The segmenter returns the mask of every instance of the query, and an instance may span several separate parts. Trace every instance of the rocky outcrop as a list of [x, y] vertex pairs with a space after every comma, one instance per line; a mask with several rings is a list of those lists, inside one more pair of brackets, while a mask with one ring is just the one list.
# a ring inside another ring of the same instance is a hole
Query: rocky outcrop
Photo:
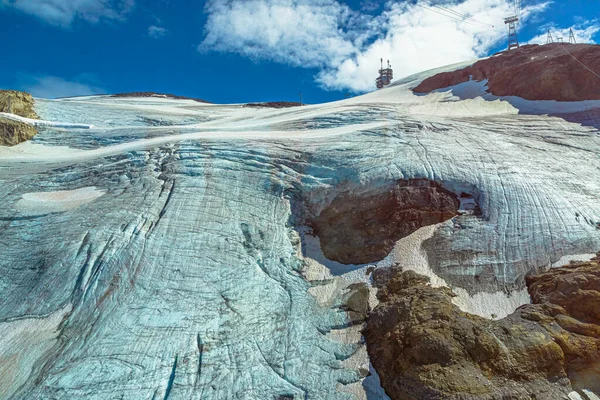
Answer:
[[24, 117], [34, 119], [38, 119], [38, 117], [34, 110], [34, 101], [31, 95], [27, 93], [11, 90], [0, 90], [0, 112], [15, 114]]
[[600, 258], [587, 263], [577, 263], [528, 278], [527, 283], [534, 304], [525, 305], [503, 320], [493, 321], [463, 312], [451, 302], [454, 293], [448, 288], [434, 288], [428, 285], [428, 278], [409, 271], [404, 272], [397, 267], [374, 272], [374, 284], [380, 288], [377, 296], [381, 302], [370, 315], [364, 332], [371, 360], [380, 376], [383, 387], [392, 399], [411, 400], [416, 399], [565, 399], [569, 391], [586, 389], [600, 393]]
[[488, 79], [488, 91], [497, 96], [517, 96], [530, 100], [546, 100], [569, 101], [600, 100], [600, 86], [590, 84], [596, 77], [579, 62], [581, 62], [593, 71], [600, 72], [600, 45], [556, 43], [541, 46], [535, 45], [524, 46], [516, 50], [509, 51], [481, 60], [466, 68], [450, 72], [441, 73], [426, 79], [412, 90], [418, 93], [426, 93], [472, 80], [477, 81]]
[[590, 263], [579, 262], [560, 268], [551, 270], [543, 274], [526, 278], [528, 289], [534, 304], [523, 307], [520, 311], [522, 318], [537, 322], [551, 335], [553, 340], [560, 346], [564, 354], [564, 367], [572, 384], [575, 389], [588, 388], [600, 394], [600, 252]]
[[[32, 119], [39, 119], [34, 110], [34, 101], [31, 95], [23, 92], [8, 90], [0, 90], [0, 112], [9, 113]], [[37, 133], [37, 129], [30, 125], [21, 122], [15, 121], [0, 117], [0, 145], [9, 146], [15, 145], [22, 142], [31, 139]]]
[[398, 240], [409, 235], [421, 227], [445, 221], [457, 215], [460, 204], [458, 197], [435, 182], [424, 179], [414, 179], [410, 180], [399, 180], [391, 190], [373, 195], [343, 193], [337, 196], [311, 223], [315, 234], [318, 235], [323, 253], [328, 259], [345, 264], [364, 264], [380, 260], [389, 254]]

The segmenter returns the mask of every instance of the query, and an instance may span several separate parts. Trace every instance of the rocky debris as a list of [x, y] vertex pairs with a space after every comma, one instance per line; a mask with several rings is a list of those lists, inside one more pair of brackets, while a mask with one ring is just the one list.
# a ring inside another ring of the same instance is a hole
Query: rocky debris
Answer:
[[278, 102], [271, 102], [253, 103], [249, 103], [244, 105], [244, 107], [261, 108], [287, 108], [291, 107], [302, 106], [302, 104], [298, 102], [288, 102], [280, 101]]
[[456, 71], [440, 73], [426, 79], [412, 90], [418, 93], [428, 93], [435, 90], [452, 86], [471, 80], [477, 81], [488, 80], [488, 91], [497, 96], [516, 96], [530, 100], [582, 101], [584, 100], [600, 100], [600, 86], [590, 83], [597, 78], [577, 61], [578, 60], [592, 70], [600, 74], [600, 45], [581, 44], [556, 43], [545, 45], [526, 45], [516, 50], [506, 51], [486, 59], [481, 60], [468, 67]]
[[345, 264], [362, 264], [379, 261], [389, 254], [398, 240], [409, 235], [421, 227], [442, 222], [457, 215], [460, 203], [456, 195], [435, 182], [425, 179], [398, 180], [394, 187], [388, 191], [374, 195], [368, 194], [341, 193], [316, 217], [310, 223], [315, 233], [319, 238], [323, 253], [328, 259]]
[[499, 399], [565, 399], [572, 390], [588, 389], [600, 393], [600, 256], [587, 263], [577, 263], [527, 278], [527, 284], [534, 303], [522, 306], [503, 320], [493, 321], [463, 312], [450, 301], [454, 295], [450, 288], [433, 288], [428, 284], [429, 279], [412, 271], [403, 272], [399, 267], [374, 271], [373, 282], [379, 289], [377, 296], [380, 302], [368, 318], [367, 327], [364, 332], [371, 361], [380, 376], [383, 387], [392, 399], [410, 400], [447, 399]]
[[164, 94], [152, 92], [128, 92], [126, 93], [121, 93], [112, 95], [109, 97], [118, 98], [146, 97], [145, 98], [149, 97], [162, 98], [181, 100], [191, 100], [202, 103], [210, 103], [210, 102], [197, 98], [182, 96], [171, 94]]
[[[22, 92], [10, 90], [0, 90], [0, 112], [9, 113], [32, 119], [39, 119], [34, 110], [34, 100], [30, 94]], [[30, 125], [21, 122], [15, 121], [0, 117], [0, 145], [5, 146], [10, 146], [15, 145], [32, 138], [37, 133], [37, 129]]]

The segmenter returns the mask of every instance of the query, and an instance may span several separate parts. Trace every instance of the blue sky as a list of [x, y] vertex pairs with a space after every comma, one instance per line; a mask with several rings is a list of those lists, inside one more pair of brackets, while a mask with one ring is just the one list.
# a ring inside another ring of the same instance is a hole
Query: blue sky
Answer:
[[[417, 6], [414, 1], [268, 0], [0, 0], [0, 30], [3, 40], [0, 68], [0, 87], [29, 91], [40, 97], [51, 97], [135, 91], [151, 91], [196, 97], [219, 103], [259, 101], [297, 101], [301, 91], [306, 102], [315, 103], [342, 99], [345, 93], [360, 93], [373, 90], [379, 58], [390, 59], [397, 78], [419, 71], [493, 53], [505, 47], [506, 30], [501, 18], [512, 12], [512, 0], [420, 0]], [[596, 0], [547, 1], [543, 0], [522, 0], [520, 35], [521, 42], [545, 42], [547, 29], [552, 29], [554, 36], [568, 36], [567, 32], [572, 26], [580, 42], [595, 42], [600, 39], [600, 2]], [[458, 14], [472, 17], [464, 22]], [[433, 6], [440, 5], [453, 13]]]

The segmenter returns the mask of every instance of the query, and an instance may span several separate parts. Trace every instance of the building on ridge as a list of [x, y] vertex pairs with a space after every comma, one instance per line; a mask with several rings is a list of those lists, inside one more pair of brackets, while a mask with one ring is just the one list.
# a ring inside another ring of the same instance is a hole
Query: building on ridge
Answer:
[[387, 60], [387, 68], [383, 68], [383, 59], [381, 59], [381, 68], [379, 71], [379, 75], [376, 80], [376, 85], [378, 89], [380, 89], [390, 84], [393, 78], [393, 71], [390, 64], [389, 60]]

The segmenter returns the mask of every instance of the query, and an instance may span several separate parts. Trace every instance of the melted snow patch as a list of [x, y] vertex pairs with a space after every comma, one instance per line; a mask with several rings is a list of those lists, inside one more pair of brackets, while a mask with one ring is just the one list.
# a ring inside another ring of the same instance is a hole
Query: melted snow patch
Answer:
[[[508, 293], [501, 291], [492, 293], [486, 292], [481, 292], [471, 295], [464, 289], [457, 287], [451, 287], [456, 295], [451, 301], [465, 312], [478, 315], [485, 318], [503, 318], [512, 313], [521, 305], [530, 303], [530, 298], [526, 288]], [[398, 242], [388, 257], [378, 264], [378, 268], [398, 264], [404, 268], [429, 277], [433, 287], [450, 287], [445, 280], [437, 275], [429, 265], [426, 254], [422, 247], [422, 243], [433, 236], [434, 232], [441, 224], [423, 227]]]
[[585, 389], [584, 389], [579, 393], [575, 391], [571, 392], [568, 396], [569, 400], [600, 400], [600, 397], [599, 397], [595, 394], [589, 390]]
[[84, 151], [66, 146], [49, 146], [29, 141], [27, 141], [11, 147], [0, 146], [0, 160], [4, 159], [17, 161], [21, 159], [51, 157], [55, 158], [61, 156], [71, 155], [75, 153], [85, 152]]
[[46, 213], [61, 212], [73, 209], [93, 201], [105, 194], [105, 191], [98, 189], [94, 186], [67, 191], [36, 192], [23, 194], [22, 198], [16, 203], [16, 209], [22, 213], [28, 215], [36, 215], [42, 213]]
[[574, 255], [567, 255], [563, 256], [558, 260], [556, 262], [552, 263], [550, 267], [554, 268], [561, 267], [567, 265], [572, 261], [582, 261], [584, 262], [589, 261], [597, 255], [595, 254], [578, 254]]

